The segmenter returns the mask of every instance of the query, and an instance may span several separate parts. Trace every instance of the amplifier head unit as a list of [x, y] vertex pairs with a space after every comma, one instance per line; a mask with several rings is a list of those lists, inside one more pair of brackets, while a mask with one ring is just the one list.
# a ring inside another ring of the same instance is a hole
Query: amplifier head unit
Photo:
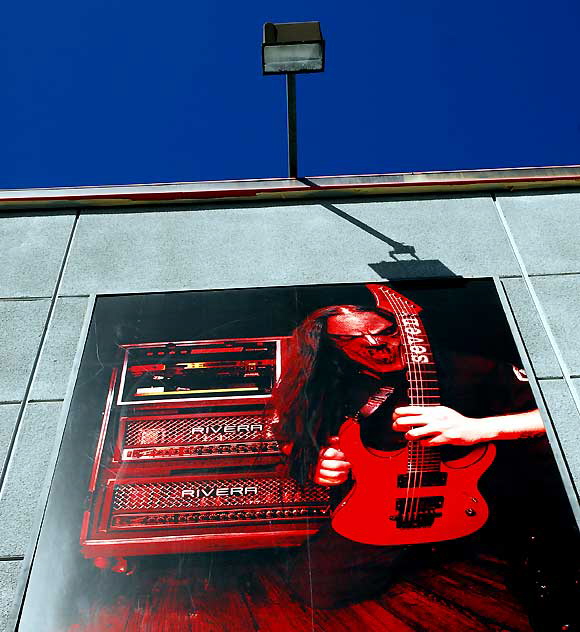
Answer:
[[266, 410], [237, 411], [233, 409], [223, 412], [192, 412], [188, 414], [174, 414], [167, 412], [162, 415], [121, 417], [113, 462], [136, 465], [163, 462], [191, 460], [191, 466], [203, 461], [209, 466], [217, 463], [221, 466], [236, 465], [250, 465], [258, 460], [263, 464], [279, 460], [281, 453], [280, 446], [273, 433], [273, 427], [276, 423], [276, 416]]
[[125, 353], [121, 375], [121, 385], [117, 403], [138, 405], [146, 403], [181, 402], [201, 400], [217, 400], [232, 399], [247, 400], [268, 398], [280, 373], [280, 339], [257, 338], [136, 344], [123, 346]]
[[290, 479], [273, 476], [207, 475], [185, 476], [174, 475], [170, 477], [154, 477], [112, 478], [98, 490], [93, 512], [86, 512], [81, 537], [81, 548], [87, 558], [107, 556], [146, 554], [258, 548], [297, 545], [302, 543], [306, 535], [315, 533], [329, 518], [330, 510], [329, 492], [326, 488], [310, 483], [301, 485]]

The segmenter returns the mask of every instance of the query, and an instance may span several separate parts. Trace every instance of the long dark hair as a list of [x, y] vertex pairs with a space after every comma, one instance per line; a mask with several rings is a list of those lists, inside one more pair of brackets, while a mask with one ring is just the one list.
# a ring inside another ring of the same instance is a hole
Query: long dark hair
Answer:
[[364, 312], [373, 312], [393, 319], [393, 315], [377, 308], [354, 305], [334, 305], [315, 310], [294, 330], [284, 362], [282, 374], [273, 391], [272, 402], [279, 418], [277, 435], [281, 441], [290, 442], [292, 446], [289, 465], [290, 475], [302, 482], [311, 477], [311, 469], [317, 460], [319, 450], [326, 444], [331, 432], [344, 417], [347, 405], [346, 394], [347, 381], [356, 373], [359, 367], [333, 345], [326, 333], [326, 323], [331, 316]]

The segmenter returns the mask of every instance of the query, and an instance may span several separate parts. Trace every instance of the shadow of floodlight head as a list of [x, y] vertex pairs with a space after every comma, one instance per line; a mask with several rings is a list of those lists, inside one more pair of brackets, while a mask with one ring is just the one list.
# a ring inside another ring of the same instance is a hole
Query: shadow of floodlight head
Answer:
[[[413, 259], [407, 260], [383, 261], [367, 265], [383, 279], [392, 280], [415, 279], [427, 278], [448, 277], [461, 278], [457, 275], [439, 260], [426, 260]], [[414, 255], [414, 253], [408, 253]]]

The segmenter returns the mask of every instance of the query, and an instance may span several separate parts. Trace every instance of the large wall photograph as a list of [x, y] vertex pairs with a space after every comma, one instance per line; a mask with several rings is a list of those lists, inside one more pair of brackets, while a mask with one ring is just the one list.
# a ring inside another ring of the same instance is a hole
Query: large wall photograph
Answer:
[[534, 395], [492, 279], [457, 279], [99, 296], [96, 300], [16, 630], [23, 632], [296, 631], [373, 630], [575, 630], [580, 560], [577, 529]]

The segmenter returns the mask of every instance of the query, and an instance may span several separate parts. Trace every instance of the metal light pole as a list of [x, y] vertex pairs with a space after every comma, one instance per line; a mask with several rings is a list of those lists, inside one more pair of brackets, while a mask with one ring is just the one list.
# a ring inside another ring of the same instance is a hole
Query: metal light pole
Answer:
[[294, 73], [286, 73], [286, 80], [287, 106], [287, 127], [288, 149], [288, 170], [290, 178], [298, 178], [298, 155], [297, 140], [296, 117], [296, 82]]
[[263, 74], [286, 74], [287, 110], [288, 167], [289, 178], [298, 178], [298, 171], [297, 131], [296, 120], [296, 83], [295, 74], [302, 73], [322, 72], [324, 68], [325, 54], [325, 43], [321, 33], [319, 22], [303, 22], [299, 23], [265, 23], [263, 32], [262, 55], [262, 62]]

